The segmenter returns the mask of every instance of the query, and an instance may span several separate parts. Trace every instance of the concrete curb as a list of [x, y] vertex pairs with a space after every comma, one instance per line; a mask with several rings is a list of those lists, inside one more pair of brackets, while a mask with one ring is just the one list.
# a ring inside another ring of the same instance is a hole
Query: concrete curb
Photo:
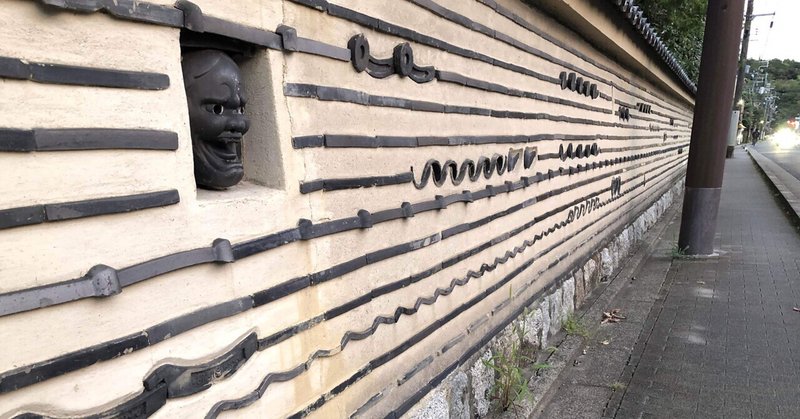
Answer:
[[764, 156], [752, 147], [748, 147], [747, 151], [760, 169], [769, 179], [772, 184], [780, 193], [786, 202], [792, 209], [796, 217], [800, 219], [800, 181], [771, 160]]

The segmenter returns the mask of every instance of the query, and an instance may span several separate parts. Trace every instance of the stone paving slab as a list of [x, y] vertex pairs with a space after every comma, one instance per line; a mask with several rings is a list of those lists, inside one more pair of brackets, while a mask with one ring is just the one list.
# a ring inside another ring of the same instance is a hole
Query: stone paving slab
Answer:
[[800, 314], [792, 309], [800, 304], [800, 236], [793, 222], [778, 204], [765, 180], [746, 155], [727, 161], [718, 222], [716, 247], [724, 251], [719, 258], [705, 260], [683, 259], [674, 261], [662, 289], [663, 301], [658, 301], [651, 312], [653, 323], [652, 331], [641, 335], [637, 345], [641, 350], [641, 356], [631, 358], [627, 370], [631, 373], [626, 390], [621, 396], [611, 398], [605, 416], [620, 418], [675, 417], [776, 418], [797, 417], [800, 408], [800, 340]]
[[556, 394], [531, 417], [538, 418], [578, 418], [587, 417], [646, 418], [800, 418], [800, 313], [792, 311], [800, 304], [800, 232], [763, 175], [747, 154], [727, 160], [715, 245], [721, 256], [711, 259], [672, 259], [670, 247], [678, 240], [680, 203], [673, 207], [672, 222], [653, 246], [652, 253], [635, 274], [636, 279], [618, 293], [608, 307], [619, 307], [631, 318], [621, 323], [601, 326], [585, 343], [586, 352], [558, 377]]

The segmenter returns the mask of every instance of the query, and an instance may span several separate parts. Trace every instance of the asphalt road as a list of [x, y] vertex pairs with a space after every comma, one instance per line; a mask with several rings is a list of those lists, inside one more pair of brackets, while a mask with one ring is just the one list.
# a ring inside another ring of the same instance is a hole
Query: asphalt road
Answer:
[[756, 150], [760, 152], [763, 156], [768, 158], [790, 173], [800, 181], [800, 146], [789, 149], [779, 149], [774, 143], [767, 141], [764, 142], [759, 142], [756, 146]]

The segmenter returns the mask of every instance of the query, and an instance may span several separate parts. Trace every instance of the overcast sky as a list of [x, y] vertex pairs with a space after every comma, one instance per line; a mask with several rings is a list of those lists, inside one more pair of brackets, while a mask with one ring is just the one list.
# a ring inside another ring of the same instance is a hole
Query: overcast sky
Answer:
[[[754, 59], [770, 59], [774, 58], [800, 60], [800, 0], [755, 0], [754, 7], [754, 14], [770, 13], [775, 12], [775, 16], [765, 16], [755, 17], [752, 23], [748, 57]], [[774, 20], [774, 26], [770, 29], [770, 22]]]

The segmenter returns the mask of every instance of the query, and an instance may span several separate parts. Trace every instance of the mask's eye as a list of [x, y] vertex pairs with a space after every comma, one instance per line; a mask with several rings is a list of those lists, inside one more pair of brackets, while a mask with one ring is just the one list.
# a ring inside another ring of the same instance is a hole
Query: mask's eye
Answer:
[[222, 115], [224, 111], [224, 109], [223, 105], [219, 104], [214, 104], [211, 110], [214, 114], [218, 115]]

